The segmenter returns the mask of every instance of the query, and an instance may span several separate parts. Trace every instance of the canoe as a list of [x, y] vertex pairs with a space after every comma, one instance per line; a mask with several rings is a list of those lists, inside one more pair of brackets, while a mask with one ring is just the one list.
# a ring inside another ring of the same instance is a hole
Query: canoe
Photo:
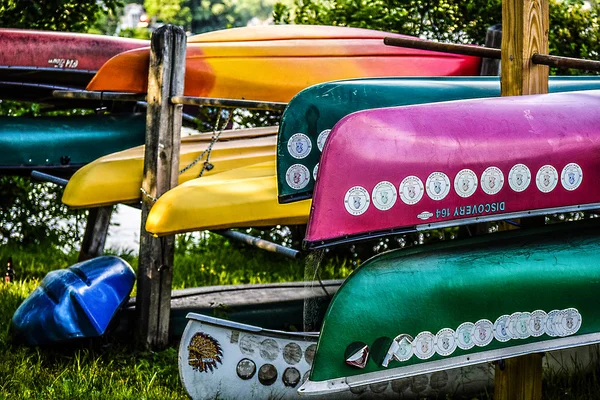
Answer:
[[[337, 122], [350, 113], [367, 109], [476, 98], [500, 97], [499, 77], [450, 77], [406, 78], [377, 78], [330, 82], [313, 86], [304, 90], [292, 99], [283, 115], [278, 135], [277, 171], [278, 181], [278, 197], [281, 204], [312, 197], [317, 167], [327, 135]], [[600, 89], [600, 78], [580, 76], [582, 77], [549, 77], [549, 92], [562, 92], [580, 90]], [[364, 130], [359, 135], [370, 134], [370, 130]], [[292, 179], [297, 175], [297, 183]]]
[[28, 174], [33, 170], [51, 170], [55, 173], [70, 173], [101, 156], [142, 144], [145, 139], [145, 114], [98, 116], [38, 117], [34, 118], [22, 117], [0, 117], [0, 147], [4, 153], [0, 160], [0, 175], [18, 174]]
[[332, 300], [324, 320], [309, 379], [298, 390], [305, 395], [319, 395], [340, 393], [366, 385], [375, 385], [424, 373], [430, 373], [528, 354], [585, 346], [600, 342], [600, 316], [594, 300], [600, 288], [598, 255], [600, 251], [600, 226], [596, 220], [549, 225], [541, 229], [522, 230], [486, 235], [466, 240], [445, 242], [409, 249], [396, 250], [375, 257], [361, 265], [344, 283]]
[[135, 272], [124, 260], [113, 256], [104, 256], [76, 264], [66, 269], [52, 271], [46, 275], [40, 284], [19, 307], [13, 316], [11, 328], [15, 337], [30, 345], [40, 345], [61, 342], [73, 339], [96, 337], [104, 334], [115, 314], [126, 302], [135, 282]]
[[282, 205], [277, 202], [276, 188], [275, 162], [274, 157], [269, 161], [251, 165], [206, 177], [192, 180], [172, 189], [159, 198], [150, 211], [146, 223], [146, 231], [158, 236], [185, 232], [240, 227], [249, 227], [306, 224], [310, 209], [310, 200]]
[[600, 90], [529, 96], [471, 100], [361, 111], [343, 118], [331, 132], [323, 151], [305, 243], [309, 248], [399, 232], [431, 229], [448, 226], [561, 212], [578, 211], [600, 208], [600, 149], [600, 115], [592, 111], [600, 104]]
[[[189, 321], [180, 343], [178, 362], [181, 381], [190, 397], [195, 400], [205, 400], [218, 398], [235, 399], [299, 399], [298, 389], [306, 380], [310, 372], [317, 344], [317, 334], [276, 331], [194, 313], [189, 313]], [[372, 385], [327, 397], [337, 399], [380, 398], [385, 399], [412, 398], [457, 393], [476, 394], [490, 388], [493, 383], [493, 367], [486, 365], [452, 370], [442, 373], [424, 375], [416, 382], [401, 380], [382, 385]]]
[[[143, 174], [144, 145], [102, 157], [80, 169], [73, 175], [65, 189], [62, 200], [64, 204], [76, 208], [84, 208], [123, 203], [134, 203], [141, 200], [140, 190]], [[256, 128], [245, 130], [224, 131], [211, 150], [210, 162], [214, 168], [205, 171], [203, 178], [235, 168], [274, 159], [276, 140], [276, 128]], [[180, 170], [189, 165], [208, 148], [213, 135], [207, 134], [200, 134], [181, 138]], [[179, 184], [198, 177], [206, 159], [206, 153], [201, 161], [191, 167], [179, 176]]]
[[[169, 319], [169, 328], [170, 342], [178, 342], [181, 338], [188, 321], [186, 317], [190, 312], [211, 316], [217, 316], [221, 318], [241, 323], [254, 325], [269, 329], [294, 331], [303, 326], [303, 308], [306, 298], [315, 306], [315, 325], [319, 327], [332, 296], [339, 288], [344, 280], [324, 280], [322, 287], [319, 282], [312, 286], [306, 286], [304, 282], [294, 282], [263, 284], [249, 284], [214, 286], [181, 289], [172, 291]], [[118, 319], [118, 328], [111, 334], [122, 339], [130, 338], [130, 334], [136, 324], [135, 297], [132, 297]]]
[[88, 34], [12, 29], [1, 28], [0, 33], [0, 81], [13, 82], [43, 83], [54, 85], [62, 85], [74, 88], [85, 88], [91, 79], [104, 63], [117, 54], [122, 52], [150, 45], [149, 41]]
[[[184, 95], [195, 96], [282, 102], [287, 102], [299, 91], [314, 84], [339, 79], [384, 76], [418, 76], [479, 75], [480, 58], [388, 46], [384, 45], [383, 38], [387, 36], [406, 37], [401, 35], [355, 28], [323, 26], [291, 25], [276, 25], [238, 28], [202, 34], [188, 38]], [[103, 66], [86, 89], [95, 91], [146, 92], [149, 60], [149, 47], [126, 52], [114, 57]]]

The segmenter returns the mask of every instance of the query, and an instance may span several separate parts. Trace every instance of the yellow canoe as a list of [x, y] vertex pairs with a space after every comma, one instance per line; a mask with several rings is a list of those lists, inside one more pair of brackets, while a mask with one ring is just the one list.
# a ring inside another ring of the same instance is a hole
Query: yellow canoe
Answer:
[[[141, 197], [140, 189], [143, 175], [144, 146], [139, 146], [134, 148], [104, 156], [78, 170], [70, 180], [65, 189], [62, 200], [64, 204], [74, 208], [88, 208], [123, 203], [132, 203], [140, 201]], [[212, 148], [210, 161], [214, 168], [204, 172], [203, 179], [232, 169], [275, 159], [277, 127], [224, 131], [219, 140]], [[199, 134], [182, 138], [180, 156], [180, 170], [188, 165], [207, 149], [211, 140], [211, 134]], [[179, 176], [179, 184], [198, 177], [206, 157], [205, 155], [202, 160]]]
[[277, 184], [275, 160], [273, 160], [236, 169], [208, 177], [191, 180], [169, 191], [159, 198], [150, 211], [146, 224], [147, 231], [158, 236], [194, 231], [226, 228], [302, 224], [307, 222], [311, 204], [311, 199], [287, 204], [279, 204], [277, 198]]

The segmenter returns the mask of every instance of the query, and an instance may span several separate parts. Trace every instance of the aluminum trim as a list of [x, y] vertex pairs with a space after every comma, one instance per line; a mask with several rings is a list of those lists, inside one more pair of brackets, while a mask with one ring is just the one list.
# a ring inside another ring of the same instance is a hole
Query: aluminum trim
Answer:
[[338, 378], [316, 382], [309, 379], [298, 389], [298, 393], [304, 396], [328, 394], [340, 392], [356, 387], [399, 379], [412, 376], [431, 373], [438, 371], [463, 367], [482, 363], [534, 353], [558, 350], [600, 343], [600, 332], [548, 340], [522, 345], [470, 354], [419, 364], [368, 373], [351, 377]]

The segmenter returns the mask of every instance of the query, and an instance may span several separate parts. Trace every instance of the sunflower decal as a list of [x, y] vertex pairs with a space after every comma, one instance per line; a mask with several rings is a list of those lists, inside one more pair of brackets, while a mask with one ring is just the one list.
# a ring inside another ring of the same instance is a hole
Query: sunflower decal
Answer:
[[192, 338], [188, 347], [189, 354], [188, 357], [188, 363], [195, 370], [202, 372], [212, 371], [217, 368], [217, 363], [222, 364], [223, 353], [218, 341], [207, 334], [203, 333], [196, 333]]

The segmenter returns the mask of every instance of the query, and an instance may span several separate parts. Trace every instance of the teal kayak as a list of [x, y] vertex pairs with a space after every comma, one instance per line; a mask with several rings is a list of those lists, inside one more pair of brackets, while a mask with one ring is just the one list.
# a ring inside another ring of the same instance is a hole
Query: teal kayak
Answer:
[[[323, 147], [329, 132], [338, 121], [350, 113], [368, 109], [429, 103], [455, 100], [494, 97], [500, 97], [500, 83], [498, 77], [440, 77], [422, 78], [400, 77], [398, 78], [375, 78], [337, 81], [316, 85], [303, 90], [291, 100], [283, 116], [278, 135], [277, 154], [277, 172], [278, 198], [280, 203], [287, 203], [311, 198]], [[549, 77], [549, 93], [600, 89], [600, 77], [580, 76], [578, 77]], [[360, 132], [366, 136], [370, 132]]]
[[96, 116], [40, 117], [35, 118], [15, 117], [0, 117], [0, 148], [2, 152], [0, 159], [0, 175], [17, 174], [29, 174], [33, 169], [65, 173], [71, 173], [82, 166], [102, 156], [143, 144], [145, 140], [145, 114], [137, 114], [122, 116]]

